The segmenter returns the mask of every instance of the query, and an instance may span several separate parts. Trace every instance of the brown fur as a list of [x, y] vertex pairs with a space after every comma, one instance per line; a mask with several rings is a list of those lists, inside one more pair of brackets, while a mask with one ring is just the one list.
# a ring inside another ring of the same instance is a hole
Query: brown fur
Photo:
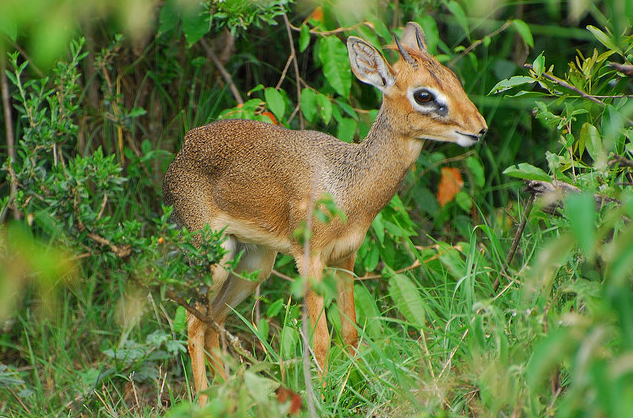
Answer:
[[[174, 207], [174, 220], [190, 230], [199, 230], [206, 224], [217, 231], [225, 227], [227, 236], [225, 262], [241, 250], [245, 250], [237, 271], [260, 271], [258, 279], [263, 280], [269, 275], [277, 252], [292, 254], [302, 275], [320, 281], [325, 266], [337, 266], [352, 273], [356, 254], [373, 219], [395, 194], [409, 169], [419, 155], [424, 138], [457, 142], [455, 131], [477, 139], [486, 129], [485, 122], [462, 88], [454, 74], [413, 43], [411, 37], [420, 26], [409, 24], [403, 38], [403, 45], [418, 64], [417, 69], [401, 59], [392, 68], [372, 46], [357, 38], [350, 38], [348, 45], [353, 70], [361, 80], [375, 85], [384, 92], [383, 104], [367, 137], [361, 144], [348, 144], [321, 132], [290, 130], [270, 124], [245, 120], [222, 120], [187, 132], [183, 146], [168, 169], [163, 186], [165, 203]], [[209, 318], [221, 324], [232, 307], [248, 296], [258, 283], [245, 281], [219, 266], [213, 274], [214, 283], [207, 306]], [[217, 334], [194, 317], [189, 317], [190, 349], [197, 391], [207, 387], [201, 350], [203, 340], [212, 368], [224, 377]], [[338, 207], [347, 214], [347, 222], [336, 219], [329, 223], [313, 222], [309, 260], [304, 260], [304, 248], [292, 235], [307, 219], [310, 204], [326, 193], [330, 194]], [[321, 297], [310, 290], [305, 297], [314, 331], [313, 337], [316, 360], [326, 371], [329, 336]], [[353, 352], [357, 342], [352, 276], [339, 272], [339, 305], [343, 327], [343, 338]], [[430, 87], [442, 93], [448, 100], [449, 113], [444, 117], [419, 113], [406, 97], [409, 87]]]

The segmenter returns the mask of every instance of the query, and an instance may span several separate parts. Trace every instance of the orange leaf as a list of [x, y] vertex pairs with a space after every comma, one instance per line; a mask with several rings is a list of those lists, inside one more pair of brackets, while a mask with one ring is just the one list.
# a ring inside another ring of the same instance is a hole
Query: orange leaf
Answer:
[[443, 167], [441, 170], [441, 179], [438, 187], [437, 198], [439, 203], [442, 207], [447, 203], [453, 200], [464, 184], [461, 174], [457, 168]]
[[317, 6], [312, 13], [310, 17], [311, 18], [320, 22], [323, 23], [323, 11], [321, 6]]
[[273, 113], [269, 111], [267, 111], [260, 113], [265, 116], [266, 116], [270, 119], [272, 124], [278, 125], [278, 122], [276, 118]]
[[296, 415], [300, 412], [302, 404], [302, 400], [299, 394], [287, 388], [281, 386], [276, 390], [277, 396], [277, 401], [282, 404], [290, 400], [291, 404], [289, 411], [289, 415]]

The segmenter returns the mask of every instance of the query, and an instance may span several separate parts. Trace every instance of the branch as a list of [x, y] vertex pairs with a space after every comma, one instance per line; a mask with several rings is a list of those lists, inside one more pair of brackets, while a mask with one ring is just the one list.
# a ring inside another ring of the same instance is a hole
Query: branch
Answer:
[[247, 359], [252, 363], [256, 363], [256, 359], [247, 351], [242, 346], [239, 338], [232, 334], [216, 322], [210, 319], [196, 308], [192, 306], [185, 300], [177, 295], [171, 289], [166, 289], [165, 296], [182, 306], [191, 314], [204, 323], [211, 326], [215, 332], [226, 337], [233, 348], [239, 355]]
[[233, 80], [230, 74], [226, 69], [217, 56], [207, 41], [203, 37], [200, 41], [202, 45], [218, 70], [228, 85], [230, 90], [238, 104], [243, 104], [244, 102], [240, 94], [238, 89]]
[[[291, 31], [291, 25], [286, 14], [284, 13], [283, 17], [286, 28], [291, 54], [293, 61], [293, 65], [296, 77], [296, 86], [297, 102], [297, 106], [300, 106], [301, 93], [300, 80], [300, 76], [294, 44], [294, 42]], [[305, 128], [303, 116], [301, 112], [299, 112], [300, 124], [300, 130]]]
[[[315, 29], [310, 29], [309, 33], [321, 36], [326, 36], [354, 30], [359, 27], [364, 25], [374, 30], [375, 26], [371, 22], [367, 21], [363, 21], [353, 25], [349, 27], [340, 27], [336, 29], [327, 31], [322, 31]], [[291, 25], [293, 24], [287, 23], [292, 30], [300, 32], [302, 28]]]
[[118, 246], [112, 243], [107, 239], [102, 237], [94, 232], [88, 232], [86, 235], [94, 241], [104, 246], [108, 246], [113, 253], [118, 257], [123, 258], [128, 257], [131, 253], [132, 249], [130, 245], [124, 245]]
[[[565, 88], [574, 91], [582, 97], [601, 105], [601, 106], [605, 107], [606, 105], [605, 103], [593, 96], [576, 87], [561, 79], [549, 73], [543, 72], [542, 74], [544, 77]], [[533, 66], [530, 64], [524, 64], [524, 67], [529, 68], [527, 69], [533, 70]]]
[[483, 43], [486, 38], [491, 38], [499, 34], [504, 31], [511, 26], [512, 22], [507, 20], [501, 27], [485, 36], [481, 39], [474, 42], [457, 56], [451, 60], [448, 64], [449, 67], [453, 66], [456, 62], [460, 60], [470, 52], [477, 47]]
[[[535, 195], [530, 194], [526, 203], [524, 211], [524, 215], [518, 227], [510, 249], [508, 253], [504, 264], [502, 268], [502, 274], [507, 276], [507, 270], [515, 254], [531, 211], [533, 206]], [[496, 293], [500, 284], [500, 279], [501, 278], [497, 277], [493, 285], [493, 292]]]
[[6, 73], [6, 61], [3, 56], [0, 56], [0, 87], [2, 98], [2, 104], [4, 112], [5, 125], [7, 149], [9, 160], [10, 194], [9, 205], [12, 210], [14, 219], [19, 220], [21, 217], [20, 213], [15, 202], [15, 197], [17, 193], [17, 182], [15, 174], [13, 171], [12, 165], [15, 158], [15, 138], [14, 133], [9, 90]]

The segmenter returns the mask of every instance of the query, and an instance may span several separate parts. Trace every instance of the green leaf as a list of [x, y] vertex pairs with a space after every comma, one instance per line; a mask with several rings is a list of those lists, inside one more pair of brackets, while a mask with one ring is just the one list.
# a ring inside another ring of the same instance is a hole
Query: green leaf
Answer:
[[318, 92], [316, 99], [317, 104], [319, 113], [322, 119], [326, 125], [330, 122], [332, 115], [332, 105], [328, 97]]
[[317, 103], [317, 95], [313, 90], [308, 88], [304, 88], [301, 93], [301, 97], [300, 101], [301, 105], [301, 109], [305, 117], [310, 123], [314, 123], [319, 110]]
[[304, 24], [301, 28], [300, 36], [299, 41], [299, 50], [300, 52], [304, 52], [307, 48], [309, 46], [310, 40], [310, 29], [308, 25]]
[[375, 270], [380, 259], [380, 252], [378, 246], [374, 245], [370, 245], [370, 248], [364, 260], [364, 266], [366, 271], [370, 272]]
[[551, 371], [555, 370], [568, 353], [575, 349], [576, 341], [569, 336], [570, 330], [566, 328], [559, 328], [552, 331], [542, 340], [537, 344], [529, 360], [525, 371], [527, 383], [530, 388], [537, 388], [545, 385], [549, 376]]
[[545, 68], [545, 58], [542, 52], [533, 62], [533, 71], [539, 76], [541, 76]]
[[427, 49], [430, 54], [434, 55], [437, 49], [437, 46], [440, 42], [440, 38], [439, 31], [436, 21], [431, 14], [426, 14], [418, 21], [423, 29], [426, 39]]
[[425, 321], [425, 303], [418, 289], [410, 279], [405, 274], [395, 274], [389, 280], [389, 293], [396, 306], [409, 323], [418, 328], [423, 328]]
[[271, 87], [265, 88], [264, 94], [267, 106], [271, 110], [278, 120], [282, 119], [285, 112], [285, 102], [282, 95], [279, 91]]
[[620, 50], [611, 37], [610, 37], [605, 33], [601, 30], [594, 26], [588, 24], [587, 28], [594, 36], [597, 40], [603, 44], [604, 46], [613, 51], [620, 51]]
[[504, 170], [503, 173], [512, 177], [530, 180], [534, 180], [551, 182], [550, 177], [541, 169], [537, 167], [531, 165], [527, 163], [521, 163], [509, 167]]
[[469, 27], [467, 18], [465, 13], [463, 9], [459, 3], [455, 1], [449, 1], [446, 5], [450, 12], [452, 13], [460, 27], [462, 28], [467, 35], [469, 35]]
[[471, 196], [466, 192], [464, 190], [460, 190], [455, 196], [455, 200], [460, 208], [466, 212], [470, 212], [473, 203], [472, 200]]
[[12, 19], [8, 19], [5, 17], [0, 17], [0, 33], [4, 33], [11, 41], [15, 42], [18, 34], [18, 29], [17, 22]]
[[485, 184], [485, 175], [484, 168], [479, 159], [474, 156], [469, 156], [465, 161], [466, 165], [474, 180], [474, 182], [478, 187], [483, 188]]
[[289, 359], [294, 358], [297, 345], [299, 341], [299, 337], [297, 331], [288, 324], [284, 324], [281, 332], [280, 343], [280, 357], [284, 359]]
[[178, 306], [174, 315], [173, 325], [175, 333], [180, 333], [184, 331], [186, 328], [186, 311], [184, 307], [182, 306]]
[[337, 135], [340, 140], [347, 142], [352, 142], [356, 133], [357, 128], [357, 124], [356, 120], [349, 118], [341, 118], [340, 122], [339, 120]]
[[182, 26], [185, 37], [188, 44], [190, 46], [194, 44], [204, 36], [208, 32], [210, 27], [208, 14], [202, 13], [201, 9], [197, 7], [187, 12], [183, 13], [182, 20]]
[[531, 47], [534, 47], [534, 43], [532, 34], [530, 29], [528, 25], [523, 21], [519, 19], [512, 20], [512, 24], [524, 41], [525, 43]]
[[337, 93], [343, 97], [348, 98], [350, 94], [352, 80], [348, 57], [347, 49], [340, 39], [335, 36], [328, 36], [320, 40], [320, 46], [318, 54], [320, 60], [322, 64], [325, 77], [328, 82]]
[[508, 79], [498, 82], [491, 90], [488, 94], [496, 94], [510, 89], [517, 86], [525, 84], [531, 84], [535, 82], [533, 78], [526, 76], [513, 76]]
[[374, 298], [365, 286], [358, 284], [354, 286], [354, 294], [355, 304], [358, 315], [358, 323], [360, 327], [364, 327], [368, 335], [373, 338], [379, 338], [383, 333], [383, 328], [380, 319], [381, 315]]
[[596, 240], [596, 204], [593, 195], [589, 193], [574, 193], [567, 197], [565, 208], [565, 217], [569, 220], [572, 233], [574, 234], [585, 257], [591, 258], [595, 251], [594, 245]]
[[385, 226], [382, 214], [380, 211], [372, 223], [372, 228], [376, 234], [377, 237], [381, 245], [385, 244], [384, 243], [385, 231]]
[[595, 162], [604, 151], [602, 141], [598, 129], [593, 125], [587, 122], [581, 127], [580, 138], [580, 142], [584, 144], [587, 150]]

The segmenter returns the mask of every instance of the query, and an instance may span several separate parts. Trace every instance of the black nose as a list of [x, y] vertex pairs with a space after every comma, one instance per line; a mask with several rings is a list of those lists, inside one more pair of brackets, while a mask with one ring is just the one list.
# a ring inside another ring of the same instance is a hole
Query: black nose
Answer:
[[488, 129], [484, 128], [480, 130], [479, 135], [479, 136], [483, 136], [487, 131], [487, 130]]

